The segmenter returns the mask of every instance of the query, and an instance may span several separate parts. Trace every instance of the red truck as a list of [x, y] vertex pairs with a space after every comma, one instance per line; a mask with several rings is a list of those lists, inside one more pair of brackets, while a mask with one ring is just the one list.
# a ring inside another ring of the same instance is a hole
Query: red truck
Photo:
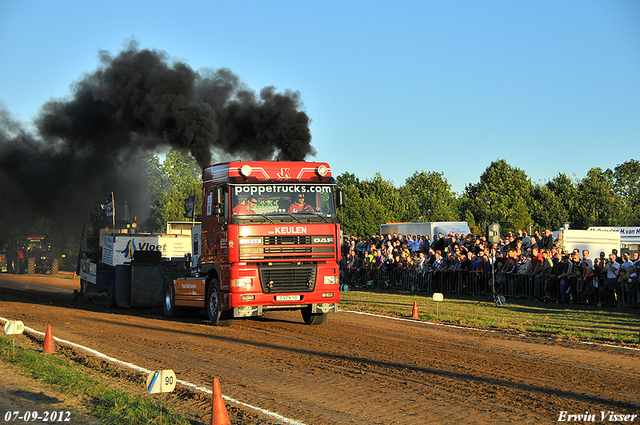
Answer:
[[340, 297], [339, 286], [339, 268], [341, 232], [335, 207], [344, 205], [344, 192], [337, 189], [328, 164], [319, 162], [275, 161], [238, 161], [213, 165], [203, 169], [203, 205], [201, 230], [194, 232], [194, 240], [191, 276], [167, 279], [163, 288], [163, 312], [168, 317], [176, 317], [187, 307], [205, 308], [212, 325], [228, 324], [232, 318], [258, 316], [268, 310], [300, 310], [305, 324], [323, 324], [329, 312], [337, 312]]

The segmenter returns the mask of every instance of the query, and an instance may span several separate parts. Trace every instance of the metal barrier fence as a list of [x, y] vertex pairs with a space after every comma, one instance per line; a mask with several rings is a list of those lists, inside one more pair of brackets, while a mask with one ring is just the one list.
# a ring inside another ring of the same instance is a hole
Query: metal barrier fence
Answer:
[[[624, 307], [640, 307], [640, 289], [637, 278], [630, 281], [619, 283], [610, 289], [592, 277], [585, 280], [571, 277], [558, 280], [553, 276], [533, 276], [498, 272], [494, 273], [496, 283], [496, 294], [511, 298], [516, 298], [596, 305], [616, 305]], [[364, 268], [350, 269], [345, 267], [340, 269], [340, 283], [345, 284], [352, 288], [367, 288], [381, 290], [417, 291], [429, 293], [439, 292], [453, 294], [464, 294], [478, 296], [490, 296], [493, 292], [493, 282], [491, 274], [480, 271], [425, 271], [413, 269], [394, 269], [389, 271], [384, 268]]]

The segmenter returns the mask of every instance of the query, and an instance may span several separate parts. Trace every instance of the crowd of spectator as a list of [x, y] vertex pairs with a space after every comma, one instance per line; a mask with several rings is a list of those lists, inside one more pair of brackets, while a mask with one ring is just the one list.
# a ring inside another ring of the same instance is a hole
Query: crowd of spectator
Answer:
[[496, 245], [488, 244], [485, 235], [463, 234], [438, 234], [432, 241], [428, 235], [375, 234], [368, 238], [345, 237], [342, 248], [341, 281], [347, 285], [420, 290], [431, 292], [449, 292], [479, 294], [496, 294], [533, 299], [546, 299], [569, 303], [579, 303], [609, 306], [640, 306], [640, 290], [636, 271], [640, 268], [639, 252], [618, 254], [616, 249], [609, 254], [601, 252], [593, 260], [587, 250], [562, 251], [562, 232], [556, 236], [548, 229], [543, 232], [536, 231], [531, 235], [522, 230], [502, 236]]

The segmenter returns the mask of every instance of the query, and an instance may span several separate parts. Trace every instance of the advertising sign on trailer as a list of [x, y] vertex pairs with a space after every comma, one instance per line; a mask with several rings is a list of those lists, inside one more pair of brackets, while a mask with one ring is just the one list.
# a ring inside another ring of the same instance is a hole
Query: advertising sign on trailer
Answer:
[[121, 265], [131, 261], [135, 251], [160, 251], [163, 258], [173, 258], [184, 257], [187, 253], [191, 254], [191, 239], [190, 235], [153, 235], [131, 234], [129, 235], [105, 235], [103, 239], [102, 262], [111, 266]]
[[588, 227], [588, 230], [593, 231], [608, 231], [619, 232], [620, 236], [620, 253], [627, 251], [631, 251], [631, 252], [640, 250], [640, 227], [620, 227], [598, 226]]

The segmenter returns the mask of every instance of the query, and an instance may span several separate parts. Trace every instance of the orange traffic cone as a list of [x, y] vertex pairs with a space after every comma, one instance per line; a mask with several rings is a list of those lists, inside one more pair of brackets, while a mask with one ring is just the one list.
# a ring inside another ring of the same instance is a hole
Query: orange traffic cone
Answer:
[[48, 325], [47, 328], [44, 341], [44, 345], [43, 354], [53, 354], [55, 351], [54, 343], [52, 334], [52, 330], [51, 325]]
[[211, 425], [231, 425], [231, 424], [222, 396], [220, 384], [218, 378], [214, 378], [213, 384], [212, 407], [212, 414]]
[[416, 319], [419, 318], [418, 310], [417, 306], [417, 302], [415, 301], [414, 301], [412, 314], [412, 318]]
[[73, 276], [72, 280], [75, 280], [77, 275], [76, 276], [76, 271], [73, 272]]

